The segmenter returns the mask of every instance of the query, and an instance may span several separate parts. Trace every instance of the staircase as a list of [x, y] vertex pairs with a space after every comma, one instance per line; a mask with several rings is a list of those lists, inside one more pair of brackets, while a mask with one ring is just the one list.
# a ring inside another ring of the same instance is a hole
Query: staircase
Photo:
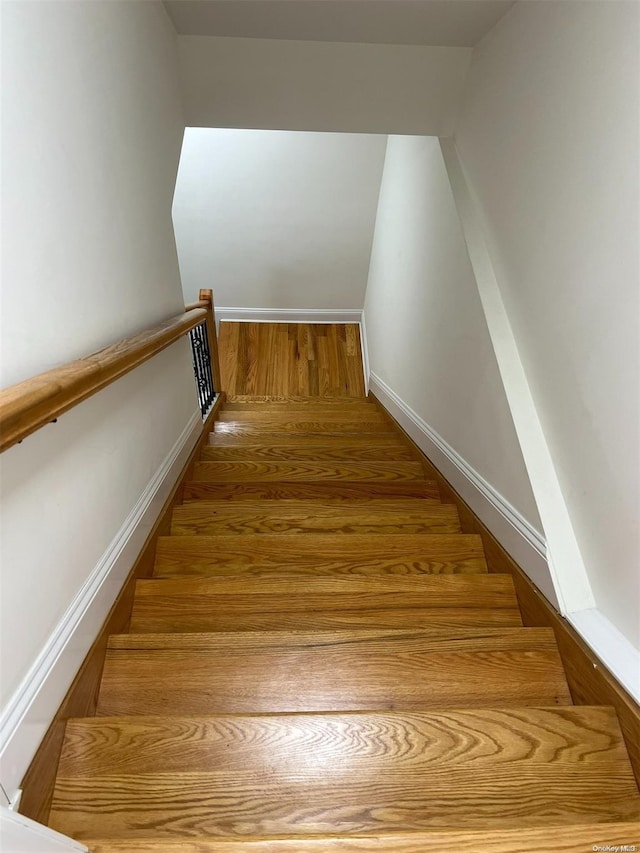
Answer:
[[386, 853], [501, 853], [592, 850], [594, 845], [640, 845], [640, 798], [613, 708], [573, 706], [552, 629], [523, 627], [511, 576], [488, 573], [480, 537], [463, 533], [455, 506], [443, 504], [412, 447], [373, 403], [362, 398], [229, 398], [173, 515], [171, 535], [159, 538], [153, 579], [137, 582], [129, 634], [110, 637], [96, 717], [68, 721], [49, 825], [84, 842], [95, 853], [241, 853], [315, 853], [351, 851]]

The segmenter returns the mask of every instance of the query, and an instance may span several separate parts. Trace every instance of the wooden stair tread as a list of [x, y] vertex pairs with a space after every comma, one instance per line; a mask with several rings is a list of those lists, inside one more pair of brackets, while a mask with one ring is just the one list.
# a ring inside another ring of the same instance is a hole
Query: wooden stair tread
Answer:
[[389, 422], [377, 407], [370, 403], [365, 403], [358, 406], [352, 406], [346, 411], [340, 406], [324, 406], [311, 404], [305, 407], [299, 408], [266, 405], [258, 409], [229, 409], [225, 407], [220, 411], [216, 425], [231, 422], [240, 422], [264, 424], [273, 423], [278, 425], [283, 422], [307, 419], [315, 423], [340, 423], [344, 421], [378, 422], [384, 424], [389, 428]]
[[263, 501], [230, 504], [224, 501], [204, 501], [175, 507], [172, 518], [171, 535], [186, 535], [226, 533], [266, 533], [291, 534], [313, 532], [348, 533], [378, 533], [382, 534], [438, 532], [458, 534], [461, 530], [457, 508], [453, 505], [436, 505], [416, 500], [397, 499], [336, 506], [316, 501]]
[[518, 853], [585, 850], [597, 844], [640, 844], [640, 797], [613, 708], [573, 707], [552, 628], [523, 628], [511, 575], [488, 574], [481, 536], [461, 533], [457, 509], [440, 501], [439, 490], [410, 444], [374, 402], [366, 398], [232, 396], [223, 406], [172, 516], [171, 535], [158, 537], [153, 579], [137, 580], [129, 633], [110, 636], [95, 717], [68, 722], [49, 824], [88, 843], [93, 853], [223, 853], [328, 853], [332, 851]]
[[329, 405], [344, 408], [358, 407], [364, 405], [377, 406], [372, 400], [365, 396], [306, 396], [302, 395], [278, 396], [268, 396], [228, 394], [224, 405], [228, 408], [239, 406], [247, 406], [261, 410], [263, 406], [278, 405]]
[[427, 480], [423, 481], [390, 481], [378, 482], [372, 481], [346, 482], [317, 481], [311, 482], [251, 482], [237, 483], [189, 482], [185, 484], [184, 500], [199, 500], [204, 499], [236, 501], [267, 499], [318, 500], [342, 505], [351, 500], [375, 500], [381, 497], [415, 498], [440, 503], [439, 490], [436, 481]]
[[300, 631], [113, 635], [109, 641], [97, 711], [99, 715], [319, 712], [397, 708], [484, 707], [495, 705], [560, 705], [572, 703], [551, 629], [510, 629], [449, 632], [351, 630], [310, 632]]
[[226, 404], [245, 403], [256, 403], [260, 404], [269, 403], [317, 403], [342, 405], [359, 405], [363, 403], [369, 403], [373, 402], [367, 396], [351, 396], [317, 395], [313, 396], [305, 395], [259, 395], [237, 394], [227, 394], [226, 399]]
[[523, 827], [516, 829], [464, 830], [454, 829], [354, 837], [325, 836], [321, 838], [274, 838], [259, 840], [248, 838], [237, 841], [211, 838], [155, 839], [90, 839], [85, 841], [91, 853], [444, 853], [449, 850], [459, 853], [585, 853], [596, 847], [635, 845], [640, 848], [640, 821], [617, 822], [546, 826], [541, 828]]
[[369, 418], [365, 420], [353, 417], [348, 420], [331, 420], [316, 418], [301, 419], [291, 415], [288, 420], [283, 418], [260, 421], [249, 421], [239, 418], [232, 421], [216, 421], [213, 434], [246, 435], [261, 438], [266, 434], [279, 431], [283, 434], [345, 436], [364, 433], [376, 433], [397, 435], [391, 428], [386, 420]]
[[311, 482], [315, 480], [348, 481], [370, 480], [381, 481], [425, 480], [422, 463], [415, 461], [318, 462], [296, 461], [298, 462], [260, 461], [212, 461], [196, 462], [193, 471], [193, 480], [198, 481], [233, 482], [270, 480], [275, 481], [296, 481]]
[[444, 629], [517, 627], [522, 625], [512, 578], [508, 575], [487, 574], [483, 575], [429, 575], [364, 577], [354, 576], [301, 577], [264, 575], [258, 578], [247, 576], [192, 579], [141, 580], [137, 582], [130, 626], [132, 632], [197, 632], [243, 630], [347, 628], [351, 627]]
[[164, 536], [158, 538], [154, 576], [161, 577], [226, 573], [252, 570], [257, 566], [291, 567], [298, 571], [326, 571], [360, 574], [386, 572], [402, 574], [421, 573], [479, 573], [487, 571], [481, 537], [475, 534], [399, 534], [387, 537], [381, 542], [371, 535], [354, 533], [349, 535], [310, 533], [303, 536], [282, 536], [278, 534], [262, 533], [206, 536]]
[[201, 452], [201, 461], [263, 461], [341, 462], [391, 461], [416, 461], [415, 453], [408, 445], [394, 441], [382, 442], [370, 441], [366, 442], [356, 439], [342, 440], [338, 443], [316, 442], [312, 444], [293, 442], [290, 438], [287, 443], [281, 442], [264, 441], [260, 444], [235, 442], [225, 446], [216, 441], [206, 445]]
[[305, 402], [295, 401], [268, 401], [261, 403], [243, 403], [226, 400], [222, 411], [231, 419], [233, 414], [240, 418], [247, 416], [251, 418], [266, 415], [272, 415], [286, 417], [292, 414], [317, 417], [326, 414], [337, 417], [348, 418], [352, 415], [359, 417], [365, 415], [381, 416], [381, 411], [374, 403], [365, 399], [353, 399], [350, 405], [346, 407], [337, 402], [310, 401]]
[[280, 430], [261, 433], [259, 438], [234, 434], [210, 432], [207, 441], [207, 446], [226, 447], [238, 447], [258, 445], [279, 446], [322, 446], [338, 448], [343, 447], [365, 447], [371, 445], [377, 445], [383, 447], [411, 447], [403, 437], [391, 431], [368, 433], [362, 430], [355, 434], [315, 434], [305, 435], [297, 434], [291, 435], [285, 434]]
[[69, 721], [52, 805], [51, 826], [79, 838], [92, 834], [131, 837], [146, 835], [151, 824], [159, 836], [203, 834], [213, 836], [337, 833], [348, 834], [434, 829], [489, 828], [556, 825], [560, 817], [575, 824], [640, 818], [640, 799], [615, 715], [611, 708], [497, 708], [466, 710], [303, 715], [161, 718], [93, 718]]

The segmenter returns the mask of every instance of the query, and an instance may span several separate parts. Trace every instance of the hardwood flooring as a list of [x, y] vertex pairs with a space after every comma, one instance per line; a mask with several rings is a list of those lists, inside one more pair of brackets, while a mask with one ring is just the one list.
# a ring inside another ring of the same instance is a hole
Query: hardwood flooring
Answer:
[[222, 385], [228, 394], [285, 396], [290, 395], [305, 395], [313, 397], [364, 397], [365, 393], [359, 328], [357, 324], [309, 324], [222, 322], [220, 326], [219, 345]]
[[[634, 815], [634, 782], [629, 770], [619, 767], [625, 753], [610, 709], [569, 708], [561, 710], [528, 708], [517, 710], [489, 710], [249, 717], [99, 719], [69, 723], [68, 746], [60, 764], [58, 793], [52, 816], [58, 826], [71, 825], [81, 837], [89, 831], [117, 837], [145, 836], [149, 822], [168, 834], [223, 836], [353, 834], [377, 831], [382, 815], [388, 831], [422, 830], [440, 826], [508, 827], [533, 817], [539, 825], [553, 825], [559, 811], [573, 814], [576, 822], [603, 819], [615, 814], [621, 821]], [[95, 813], [91, 806], [106, 794], [110, 806]], [[162, 744], [162, 768], [157, 763], [158, 744]]]
[[292, 575], [276, 576], [268, 571], [256, 576], [232, 575], [208, 578], [169, 579], [160, 584], [153, 581], [138, 581], [130, 629], [134, 632], [195, 632], [267, 630], [286, 628], [290, 630], [356, 628], [443, 630], [478, 628], [518, 627], [522, 625], [512, 580], [508, 578], [486, 574], [466, 575], [344, 576]]
[[524, 834], [521, 828], [480, 830], [462, 829], [391, 833], [380, 835], [361, 835], [357, 837], [289, 838], [262, 840], [249, 839], [234, 841], [210, 838], [193, 841], [189, 839], [152, 841], [136, 839], [88, 841], [92, 853], [443, 853], [450, 850], [459, 853], [567, 853], [586, 853], [597, 847], [604, 849], [617, 847], [621, 850], [632, 840], [640, 838], [640, 822], [627, 822], [589, 823], [537, 828], [530, 827]]
[[[68, 722], [49, 820], [54, 828], [86, 841], [92, 853], [355, 853], [442, 853], [449, 848], [474, 853], [577, 853], [599, 844], [640, 844], [640, 797], [614, 709], [574, 706], [552, 628], [523, 627], [513, 576], [489, 572], [480, 534], [465, 533], [457, 507], [443, 503], [432, 472], [370, 401], [354, 397], [317, 399], [286, 399], [284, 357], [277, 401], [232, 396], [184, 484], [183, 501], [156, 540], [153, 576], [136, 582], [129, 632], [110, 635], [95, 716]], [[294, 374], [310, 380], [309, 362], [327, 348], [302, 336], [306, 366]], [[257, 368], [246, 366], [235, 379], [258, 388]], [[246, 332], [242, 345], [252, 357], [260, 338]], [[300, 352], [299, 329], [291, 347], [285, 325], [288, 356]]]

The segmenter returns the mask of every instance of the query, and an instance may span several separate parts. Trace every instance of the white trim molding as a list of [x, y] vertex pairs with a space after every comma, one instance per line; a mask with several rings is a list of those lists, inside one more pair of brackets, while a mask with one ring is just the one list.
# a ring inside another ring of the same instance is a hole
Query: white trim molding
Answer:
[[440, 137], [440, 144], [486, 322], [514, 425], [548, 545], [548, 565], [555, 592], [554, 598], [561, 614], [595, 608], [595, 601], [589, 578], [557, 475], [553, 459], [538, 414], [535, 401], [520, 356], [518, 347], [501, 293], [497, 276], [487, 244], [478, 204], [469, 185], [453, 139]]
[[511, 555], [550, 602], [557, 608], [557, 601], [546, 557], [546, 543], [542, 535], [489, 483], [381, 379], [374, 373], [370, 373], [370, 390], [405, 431], [432, 462]]
[[640, 652], [609, 620], [597, 607], [571, 613], [565, 617], [610, 671], [635, 700], [640, 703]]
[[202, 432], [202, 418], [198, 410], [192, 416], [98, 563], [52, 633], [24, 679], [0, 715], [0, 749], [1, 783], [11, 799], [15, 797], [21, 781], [45, 733], [116, 599], [195, 444]]
[[4, 808], [0, 807], [0, 837], [4, 853], [87, 853], [88, 849], [84, 844], [17, 813]]
[[366, 329], [365, 314], [364, 309], [361, 313], [360, 328], [361, 349], [362, 355], [363, 369], [365, 390], [365, 394], [368, 394], [370, 389], [370, 373], [371, 375], [367, 334]]
[[362, 309], [275, 309], [222, 307], [215, 306], [216, 319], [222, 322], [252, 322], [275, 323], [319, 323], [323, 324], [344, 323], [360, 323], [362, 315]]

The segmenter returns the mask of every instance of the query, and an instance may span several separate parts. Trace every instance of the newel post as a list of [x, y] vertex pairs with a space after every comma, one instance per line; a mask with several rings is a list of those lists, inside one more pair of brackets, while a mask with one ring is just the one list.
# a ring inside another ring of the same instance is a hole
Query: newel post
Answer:
[[208, 314], [206, 324], [211, 363], [211, 368], [215, 393], [222, 391], [216, 327], [215, 318], [215, 310], [213, 300], [213, 291], [210, 289], [199, 289], [199, 301], [209, 303], [207, 308]]

